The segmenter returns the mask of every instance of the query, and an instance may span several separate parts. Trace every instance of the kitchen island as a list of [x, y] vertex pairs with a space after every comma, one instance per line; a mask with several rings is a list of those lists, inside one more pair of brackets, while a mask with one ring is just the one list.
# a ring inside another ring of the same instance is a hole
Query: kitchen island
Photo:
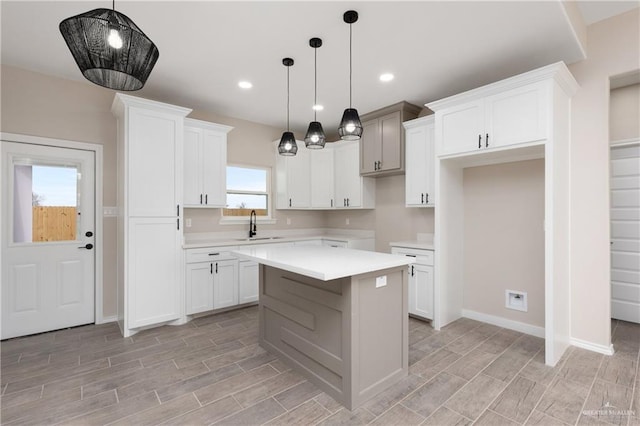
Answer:
[[235, 256], [260, 263], [259, 290], [259, 340], [262, 347], [280, 358], [350, 410], [354, 409], [373, 396], [405, 377], [408, 372], [408, 326], [407, 265], [412, 262], [411, 258], [367, 251], [328, 247], [264, 247], [239, 249], [232, 252]]

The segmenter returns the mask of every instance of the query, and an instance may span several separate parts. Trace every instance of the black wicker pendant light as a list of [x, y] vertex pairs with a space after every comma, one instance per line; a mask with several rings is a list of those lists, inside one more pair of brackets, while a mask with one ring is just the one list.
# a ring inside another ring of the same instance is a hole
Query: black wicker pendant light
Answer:
[[289, 126], [289, 71], [290, 67], [294, 65], [294, 60], [290, 58], [283, 58], [282, 62], [285, 67], [287, 67], [287, 131], [283, 132], [281, 139], [278, 146], [278, 151], [280, 155], [287, 156], [292, 156], [296, 155], [298, 149], [294, 134], [290, 131]]
[[314, 50], [314, 121], [310, 122], [305, 138], [305, 146], [310, 149], [320, 149], [324, 148], [326, 139], [321, 123], [317, 121], [317, 53], [317, 49], [322, 46], [322, 40], [319, 38], [312, 38], [309, 40], [309, 44]]
[[358, 21], [358, 12], [351, 10], [344, 13], [343, 18], [344, 22], [349, 24], [350, 41], [349, 42], [349, 108], [345, 109], [338, 131], [339, 134], [342, 140], [352, 141], [355, 140], [359, 140], [362, 134], [363, 130], [362, 124], [356, 109], [352, 108], [352, 24]]
[[159, 51], [155, 45], [130, 18], [121, 13], [115, 11], [115, 2], [113, 2], [113, 9], [99, 8], [64, 20], [60, 23], [59, 28], [77, 64], [85, 78], [98, 85], [116, 90], [129, 91], [138, 90], [143, 87], [153, 68], [159, 56]]

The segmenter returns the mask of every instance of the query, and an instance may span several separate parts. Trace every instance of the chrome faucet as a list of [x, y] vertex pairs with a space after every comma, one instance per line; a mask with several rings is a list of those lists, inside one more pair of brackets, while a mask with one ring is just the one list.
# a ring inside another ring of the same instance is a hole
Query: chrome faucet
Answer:
[[257, 217], [256, 212], [257, 211], [253, 210], [250, 212], [249, 231], [249, 238], [251, 238], [257, 235]]

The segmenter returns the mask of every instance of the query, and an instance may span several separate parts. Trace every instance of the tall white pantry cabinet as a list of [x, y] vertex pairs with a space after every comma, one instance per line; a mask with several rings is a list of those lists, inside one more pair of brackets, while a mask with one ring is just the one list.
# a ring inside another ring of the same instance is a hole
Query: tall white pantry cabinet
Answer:
[[118, 322], [124, 337], [134, 334], [138, 329], [154, 324], [165, 323], [181, 319], [184, 303], [182, 245], [183, 149], [184, 137], [184, 119], [192, 110], [184, 108], [117, 93], [111, 109], [118, 121], [117, 140], [118, 174], [117, 195], [119, 208], [117, 221], [118, 285]]

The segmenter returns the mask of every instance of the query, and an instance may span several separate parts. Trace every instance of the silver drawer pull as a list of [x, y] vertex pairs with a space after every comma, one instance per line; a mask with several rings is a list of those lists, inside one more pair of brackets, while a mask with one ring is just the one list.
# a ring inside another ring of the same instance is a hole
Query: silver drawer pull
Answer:
[[221, 254], [218, 252], [216, 253], [210, 253], [207, 255], [212, 256], [216, 256]]

